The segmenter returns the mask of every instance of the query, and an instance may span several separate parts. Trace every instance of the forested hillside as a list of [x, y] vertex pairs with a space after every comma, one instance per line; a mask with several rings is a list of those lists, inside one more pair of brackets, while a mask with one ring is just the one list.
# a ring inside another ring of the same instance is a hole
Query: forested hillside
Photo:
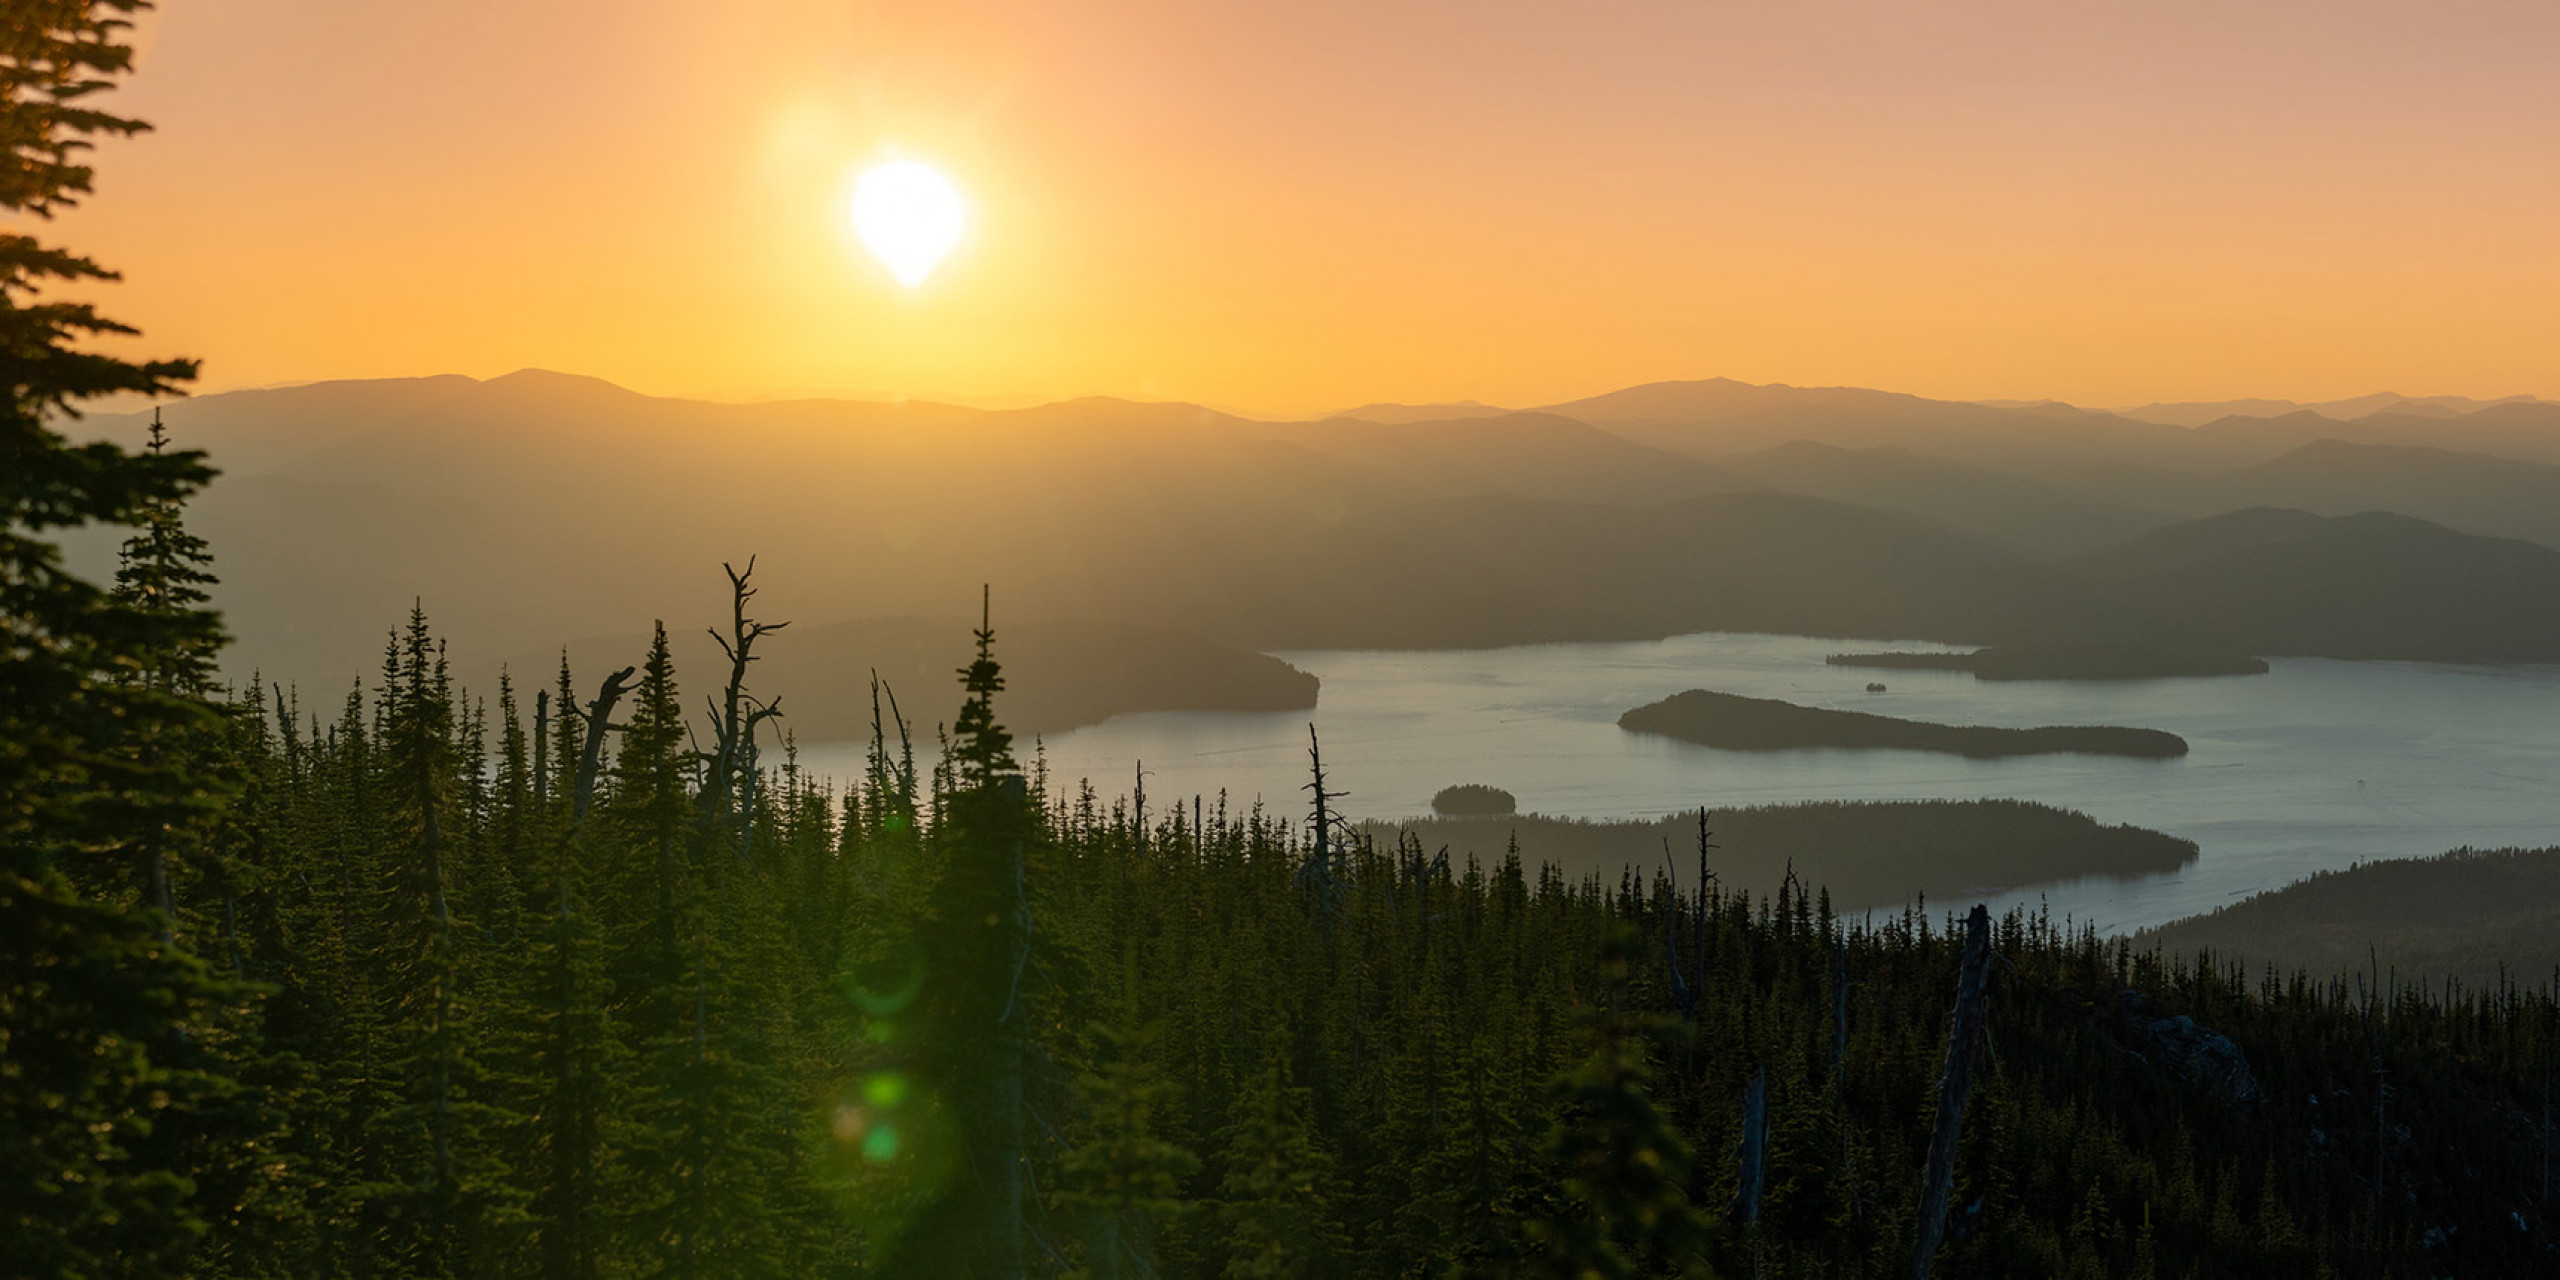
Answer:
[[[1022, 776], [1003, 731], [995, 647], [970, 665], [945, 772], [915, 777], [892, 725], [860, 784], [835, 791], [752, 749], [760, 702], [727, 671], [689, 681], [656, 645], [632, 670], [480, 698], [452, 684], [422, 617], [394, 637], [377, 681], [324, 708], [243, 690], [185, 751], [237, 790], [150, 878], [131, 863], [95, 863], [79, 877], [92, 901], [129, 904], [206, 976], [206, 1001], [182, 1019], [186, 1126], [95, 1157], [93, 1176], [114, 1183], [175, 1162], [189, 1181], [172, 1204], [199, 1224], [166, 1255], [191, 1275], [1324, 1275], [1901, 1275], [1909, 1269], [1963, 935], [1922, 913], [1847, 927], [1815, 887], [1755, 899], [1655, 877], [1605, 881], [1356, 840], [1336, 819], [1228, 811], [1221, 802], [1109, 801], [1060, 780]], [[2549, 990], [2374, 994], [2179, 963], [2014, 916], [1991, 929], [1984, 1052], [1956, 1146], [1943, 1271], [1963, 1275], [2389, 1275], [2425, 1266], [2519, 1269], [2544, 1256], [2542, 1087], [2559, 1031]], [[108, 1224], [48, 1224], [49, 1257], [101, 1259], [127, 1246]], [[731, 639], [748, 654], [787, 642], [749, 620]], [[685, 714], [708, 686], [712, 719]]]
[[2364, 972], [2370, 982], [2398, 981], [2438, 990], [2449, 982], [2475, 989], [2491, 989], [2506, 981], [2537, 983], [2560, 970], [2560, 849], [2464, 850], [2433, 858], [2380, 860], [2320, 874], [2142, 934], [2136, 942], [2174, 952], [2214, 952], [2257, 966], [2271, 965], [2323, 976]]

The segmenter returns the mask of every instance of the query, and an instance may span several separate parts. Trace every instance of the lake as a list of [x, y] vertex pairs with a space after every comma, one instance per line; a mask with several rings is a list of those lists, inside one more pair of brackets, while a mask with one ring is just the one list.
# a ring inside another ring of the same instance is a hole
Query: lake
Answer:
[[[1355, 818], [1425, 815], [1432, 794], [1449, 783], [1482, 782], [1512, 791], [1524, 812], [1591, 818], [1657, 817], [1676, 810], [1818, 800], [2022, 798], [2077, 809], [2107, 823], [2134, 823], [2197, 841], [2202, 856], [2182, 872], [2133, 880], [2088, 879], [2050, 884], [1991, 900], [1994, 909], [2039, 902], [2108, 931], [2147, 927], [2361, 860], [2436, 854], [2455, 847], [2560, 846], [2560, 667], [2486, 667], [2278, 658], [2266, 676], [2098, 683], [1982, 682], [1965, 673], [1826, 667], [1825, 654], [1886, 648], [1937, 649], [1925, 643], [1709, 633], [1652, 642], [1547, 645], [1471, 651], [1296, 651], [1277, 655], [1323, 679], [1314, 713], [1152, 713], [1119, 717], [1045, 742], [1053, 782], [1090, 778], [1105, 796], [1126, 794], [1142, 759], [1152, 808], [1224, 790], [1240, 808], [1257, 800], [1293, 815], [1305, 807], [1308, 722], [1318, 725], [1331, 784]], [[1980, 761], [1923, 752], [1814, 750], [1766, 753], [1723, 752], [1617, 728], [1622, 711], [1694, 687], [1923, 720], [2005, 726], [2112, 724], [2166, 729], [2188, 739], [2192, 753], [2169, 762], [2066, 755]], [[858, 743], [802, 748], [803, 763], [821, 774], [850, 778], [860, 771]]]

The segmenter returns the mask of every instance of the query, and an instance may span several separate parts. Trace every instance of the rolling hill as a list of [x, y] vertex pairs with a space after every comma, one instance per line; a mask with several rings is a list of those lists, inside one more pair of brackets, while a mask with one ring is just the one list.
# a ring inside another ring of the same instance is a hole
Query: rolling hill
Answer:
[[2453, 852], [2436, 858], [2384, 860], [2330, 872], [2141, 934], [2136, 941], [2176, 954], [2212, 950], [2229, 962], [2310, 973], [2316, 979], [2362, 974], [2369, 985], [2435, 986], [2452, 977], [2475, 991], [2492, 989], [2501, 975], [2526, 985], [2541, 984], [2560, 969], [2560, 849]]
[[1964, 461], [2032, 455], [2122, 462], [2175, 454], [2191, 441], [2190, 431], [2060, 404], [2005, 407], [1854, 388], [1811, 388], [1747, 384], [1719, 378], [1699, 381], [1655, 383], [1550, 406], [1542, 410], [1593, 423], [1642, 443], [1713, 460], [1806, 440], [1848, 448], [1901, 444]]
[[1726, 459], [1725, 470], [1782, 491], [1913, 514], [1974, 532], [2033, 557], [2058, 556], [2109, 544], [2172, 521], [2175, 515], [2098, 498], [2058, 485], [1919, 453], [1901, 443], [1848, 448], [1800, 439], [1762, 452]]
[[2421, 446], [2359, 443], [2323, 438], [2230, 476], [2224, 501], [2230, 506], [2259, 505], [2297, 508], [2328, 516], [2383, 510], [2413, 516], [2467, 532], [2522, 539], [2560, 548], [2560, 467]]
[[2338, 440], [2361, 444], [2419, 446], [2546, 463], [2560, 463], [2560, 403], [2516, 400], [2448, 417], [2426, 412], [2386, 411], [2343, 422], [2308, 411], [2267, 418], [2236, 416], [2209, 422], [2193, 431], [2200, 445], [2238, 461], [2263, 461], [2319, 440]]
[[2327, 518], [2296, 510], [2257, 508], [2175, 525], [2063, 563], [2082, 594], [2111, 601], [2160, 634], [2194, 645], [2262, 656], [2295, 655], [2471, 662], [2560, 661], [2560, 550], [2521, 541], [2458, 533], [2412, 517], [2377, 512]]

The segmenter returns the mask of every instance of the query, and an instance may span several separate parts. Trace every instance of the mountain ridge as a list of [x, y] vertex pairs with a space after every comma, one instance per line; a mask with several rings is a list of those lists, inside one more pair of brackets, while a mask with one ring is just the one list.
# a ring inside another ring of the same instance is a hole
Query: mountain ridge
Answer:
[[[2231, 537], [2205, 560], [2132, 572], [2097, 555], [2235, 500], [2265, 505], [2266, 493], [2222, 486], [2257, 458], [2201, 470], [2186, 430], [2071, 411], [2008, 412], [1848, 388], [1832, 399], [1901, 412], [1899, 423], [1854, 416], [1823, 440], [1822, 420], [1743, 419], [1778, 442], [1756, 453], [1710, 450], [1679, 424], [1653, 434], [1542, 411], [1401, 423], [1266, 423], [1188, 404], [1095, 397], [1002, 411], [912, 402], [806, 401], [735, 404], [648, 397], [592, 379], [527, 370], [501, 379], [432, 378], [330, 383], [177, 401], [165, 415], [178, 447], [207, 446], [225, 475], [190, 506], [189, 522], [213, 544], [241, 670], [334, 685], [419, 601], [468, 664], [535, 649], [563, 635], [623, 634], [655, 617], [691, 630], [720, 607], [719, 565], [756, 555], [777, 617], [832, 618], [952, 612], [992, 585], [1001, 617], [1020, 622], [1095, 615], [1242, 648], [1479, 647], [1735, 630], [1973, 644], [2112, 639], [2160, 643], [2227, 613], [2257, 622], [2208, 642], [2237, 652], [2456, 660], [2560, 660], [2560, 629], [2540, 631], [2560, 578], [2489, 530], [2416, 522], [2341, 537], [2384, 563], [2443, 623], [2366, 627], [2346, 646], [2263, 610], [2263, 596], [2320, 619], [2410, 613], [2381, 586], [2272, 542]], [[2465, 497], [2508, 472], [2497, 458], [2454, 457], [2435, 515], [2491, 510]], [[2088, 453], [2018, 454], [2000, 441], [2072, 440], [2091, 422], [2107, 447]], [[72, 548], [83, 573], [111, 572], [116, 537], [102, 530]], [[1708, 395], [1789, 403], [1799, 392], [1724, 381]], [[91, 434], [133, 436], [148, 418], [102, 415], [79, 424]], [[1941, 438], [1914, 425], [1943, 418], [1990, 426]], [[2496, 642], [2452, 645], [2463, 626]]]

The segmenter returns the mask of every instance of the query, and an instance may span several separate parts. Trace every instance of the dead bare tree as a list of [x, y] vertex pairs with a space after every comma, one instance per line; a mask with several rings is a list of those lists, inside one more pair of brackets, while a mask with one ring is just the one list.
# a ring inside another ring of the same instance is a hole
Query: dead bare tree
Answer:
[[614, 727], [609, 721], [614, 707], [627, 690], [637, 667], [627, 666], [605, 678], [595, 700], [591, 702], [583, 715], [585, 734], [572, 790], [572, 819], [582, 821], [590, 808], [601, 765], [604, 736]]
[[1767, 1104], [1767, 1073], [1764, 1066], [1755, 1075], [1745, 1095], [1743, 1127], [1738, 1152], [1739, 1179], [1735, 1194], [1728, 1208], [1728, 1214], [1736, 1224], [1746, 1226], [1757, 1223], [1765, 1181], [1768, 1127]]
[[1300, 788], [1312, 791], [1313, 799], [1310, 821], [1311, 845], [1295, 874], [1297, 885], [1328, 926], [1340, 915], [1345, 890], [1334, 864], [1337, 837], [1350, 837], [1349, 823], [1331, 807], [1331, 802], [1348, 794], [1329, 790], [1321, 760], [1320, 745], [1314, 724], [1309, 725], [1312, 781]]
[[1136, 761], [1132, 803], [1133, 807], [1133, 839], [1136, 852], [1142, 859], [1146, 852], [1148, 832], [1147, 828], [1145, 778], [1147, 773], [1141, 760]]
[[1847, 1190], [1852, 1216], [1863, 1216], [1863, 1207], [1858, 1189], [1855, 1160], [1855, 1126], [1850, 1122], [1845, 1096], [1847, 1023], [1849, 979], [1847, 973], [1847, 935], [1845, 929], [1835, 929], [1833, 936], [1832, 992], [1833, 998], [1832, 1080], [1834, 1091], [1834, 1104], [1840, 1127], [1842, 1181]]
[[1832, 1063], [1835, 1100], [1845, 1098], [1845, 1085], [1848, 981], [1847, 974], [1847, 939], [1845, 931], [1836, 931], [1833, 940], [1832, 988], [1833, 1002], [1833, 1030]]
[[1973, 1064], [1983, 1042], [1985, 990], [1989, 956], [1988, 908], [1977, 903], [1966, 920], [1966, 938], [1946, 1062], [1940, 1081], [1938, 1112], [1925, 1167], [1912, 1272], [1915, 1280], [1928, 1280], [1936, 1252], [1943, 1237], [1964, 1110], [1971, 1083]]
[[533, 740], [532, 789], [535, 808], [539, 811], [547, 811], [549, 796], [549, 745], [550, 691], [546, 688], [536, 690]]
[[760, 638], [787, 628], [789, 622], [767, 623], [749, 618], [747, 610], [758, 590], [751, 585], [756, 560], [752, 556], [743, 571], [723, 562], [732, 589], [732, 623], [727, 635], [714, 628], [709, 632], [730, 663], [729, 675], [720, 698], [709, 703], [714, 743], [709, 751], [699, 752], [705, 771], [699, 802], [704, 826], [713, 828], [733, 823], [739, 828], [736, 856], [743, 859], [752, 830], [759, 772], [757, 731], [764, 722], [782, 716], [779, 700], [762, 701], [747, 693], [748, 666], [757, 659], [752, 649]]
[[1664, 841], [1666, 872], [1670, 890], [1664, 905], [1664, 942], [1666, 961], [1672, 982], [1672, 997], [1684, 1020], [1694, 1020], [1696, 1006], [1704, 988], [1707, 971], [1706, 938], [1707, 890], [1715, 878], [1709, 867], [1708, 852], [1720, 847], [1711, 842], [1707, 808], [1702, 807], [1699, 814], [1698, 855], [1698, 885], [1691, 903], [1692, 944], [1694, 952], [1694, 979], [1690, 977], [1679, 951], [1675, 925], [1680, 906], [1675, 866], [1671, 863], [1668, 842]]

